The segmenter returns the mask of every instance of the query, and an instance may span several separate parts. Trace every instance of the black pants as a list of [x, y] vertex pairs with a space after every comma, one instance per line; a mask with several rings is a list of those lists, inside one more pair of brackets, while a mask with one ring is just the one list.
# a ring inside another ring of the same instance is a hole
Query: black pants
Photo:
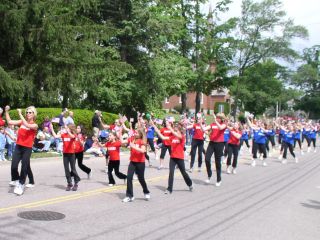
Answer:
[[271, 141], [271, 146], [274, 147], [275, 147], [275, 141], [274, 136], [267, 136], [266, 144], [266, 148], [268, 152], [270, 151], [269, 144]]
[[115, 175], [120, 179], [126, 179], [127, 177], [127, 176], [119, 171], [120, 165], [120, 161], [118, 161], [110, 160], [108, 164], [108, 172], [109, 184], [115, 184], [115, 181], [112, 174], [113, 169], [115, 171]]
[[279, 134], [278, 140], [278, 144], [281, 144], [282, 142], [283, 135], [281, 134]]
[[257, 154], [259, 149], [259, 152], [263, 154], [263, 158], [265, 159], [267, 158], [266, 147], [265, 143], [263, 144], [258, 143], [254, 142], [253, 145], [253, 158], [256, 159], [257, 159]]
[[[32, 171], [30, 165], [30, 159], [32, 151], [32, 148], [25, 147], [17, 144], [15, 147], [12, 160], [11, 167], [11, 177], [12, 181], [14, 181], [19, 180], [20, 184], [25, 184], [26, 179], [27, 175], [29, 179], [29, 183], [34, 184], [34, 180]], [[19, 176], [18, 167], [21, 160], [22, 163], [21, 168], [20, 174]]]
[[210, 141], [206, 152], [205, 159], [206, 166], [207, 170], [208, 177], [210, 178], [212, 177], [211, 162], [211, 158], [214, 152], [215, 163], [217, 176], [217, 182], [220, 182], [221, 180], [221, 157], [223, 156], [224, 142], [214, 142]]
[[232, 155], [233, 157], [232, 167], [235, 168], [237, 167], [237, 163], [239, 150], [239, 146], [237, 145], [232, 144], [228, 144], [228, 151], [227, 166], [230, 166], [231, 164]]
[[282, 143], [284, 143], [284, 147], [283, 158], [286, 159], [287, 157], [287, 150], [289, 147], [289, 150], [292, 156], [295, 158], [295, 154], [293, 150], [293, 145], [289, 143], [285, 142]]
[[192, 139], [191, 154], [191, 159], [190, 168], [193, 168], [195, 160], [195, 157], [197, 149], [198, 147], [198, 167], [201, 168], [202, 164], [202, 157], [204, 144], [204, 140], [196, 139]]
[[312, 146], [311, 145], [312, 142], [314, 149], [316, 146], [316, 139], [314, 138], [309, 138], [307, 139], [308, 141], [308, 147]]
[[155, 152], [154, 141], [154, 139], [152, 138], [147, 138], [147, 141], [152, 151]]
[[173, 186], [174, 176], [174, 172], [177, 164], [183, 178], [188, 187], [192, 186], [192, 181], [189, 176], [186, 172], [185, 168], [184, 159], [170, 158], [169, 169], [170, 169], [169, 172], [168, 186], [167, 190], [170, 192], [172, 192]]
[[166, 154], [167, 149], [169, 152], [169, 154], [171, 154], [171, 150], [170, 146], [165, 145], [163, 144], [161, 148], [161, 150], [160, 159], [164, 159], [164, 158]]
[[302, 134], [302, 144], [304, 141], [305, 138], [308, 142], [308, 136], [304, 134]]
[[227, 157], [228, 153], [228, 143], [226, 142], [224, 142], [224, 146], [223, 155], [225, 157]]
[[[79, 177], [75, 167], [75, 154], [73, 153], [63, 153], [63, 159], [65, 174], [67, 181], [67, 182], [70, 186], [72, 183], [72, 177], [74, 178], [74, 183], [76, 184], [80, 181], [80, 177]], [[70, 170], [71, 167], [71, 172]], [[71, 174], [72, 172], [72, 175]]]
[[133, 181], [132, 183], [134, 173], [136, 173], [138, 177], [138, 179], [143, 189], [144, 194], [146, 194], [150, 193], [147, 187], [147, 185], [144, 177], [145, 167], [145, 163], [143, 162], [134, 162], [130, 161], [128, 168], [127, 177], [127, 185], [126, 196], [132, 198], [133, 196]]
[[301, 140], [299, 139], [294, 139], [294, 149], [296, 146], [296, 142], [298, 142], [300, 149], [301, 150], [302, 149], [301, 144]]
[[91, 169], [84, 165], [83, 162], [83, 152], [78, 152], [80, 153], [75, 153], [75, 158], [78, 163], [79, 168], [83, 171], [88, 174], [91, 172]]
[[239, 150], [240, 150], [243, 144], [244, 141], [245, 143], [248, 149], [249, 147], [250, 149], [249, 140], [247, 139], [240, 139], [240, 141]]

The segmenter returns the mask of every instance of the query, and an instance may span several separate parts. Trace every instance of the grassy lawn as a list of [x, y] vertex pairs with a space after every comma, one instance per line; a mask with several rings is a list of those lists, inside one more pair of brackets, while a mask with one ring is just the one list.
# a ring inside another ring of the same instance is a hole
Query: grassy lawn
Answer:
[[[171, 116], [175, 118], [176, 121], [179, 121], [180, 119], [181, 114], [180, 116], [180, 114], [168, 113], [164, 116], [168, 117]], [[206, 124], [211, 124], [213, 121], [213, 116], [211, 115], [205, 115]]]
[[35, 152], [31, 154], [31, 158], [42, 158], [55, 157], [59, 157], [60, 155], [56, 153], [50, 152]]

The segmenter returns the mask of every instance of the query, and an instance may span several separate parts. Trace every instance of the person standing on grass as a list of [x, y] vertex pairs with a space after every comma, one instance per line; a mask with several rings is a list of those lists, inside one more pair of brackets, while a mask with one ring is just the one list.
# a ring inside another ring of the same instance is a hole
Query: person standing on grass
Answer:
[[[109, 159], [108, 164], [108, 174], [109, 186], [114, 186], [116, 182], [115, 181], [112, 174], [113, 170], [115, 171], [115, 175], [120, 179], [124, 180], [124, 183], [127, 178], [127, 176], [119, 171], [120, 165], [120, 148], [122, 144], [122, 143], [118, 138], [117, 134], [113, 132], [110, 132], [109, 135], [108, 141], [105, 145], [107, 149], [107, 155]], [[120, 134], [120, 138], [121, 140], [121, 136]]]
[[[173, 129], [170, 125], [168, 128], [172, 134], [170, 137], [164, 136], [155, 125], [153, 125], [157, 134], [162, 140], [166, 140], [170, 142], [170, 146], [171, 150], [170, 154], [169, 173], [168, 186], [165, 192], [165, 194], [171, 194], [173, 189], [174, 176], [174, 172], [177, 165], [183, 177], [185, 182], [189, 188], [190, 192], [191, 191], [193, 190], [192, 181], [187, 173], [185, 169], [184, 156], [185, 135], [184, 128], [182, 123], [176, 123]], [[202, 150], [201, 153], [202, 155]]]
[[146, 146], [147, 142], [146, 137], [145, 130], [139, 127], [135, 132], [133, 136], [127, 140], [122, 141], [122, 144], [129, 144], [130, 150], [130, 162], [128, 167], [127, 178], [127, 184], [126, 197], [121, 201], [126, 202], [130, 202], [134, 201], [133, 188], [133, 176], [136, 172], [139, 181], [143, 189], [144, 196], [147, 201], [150, 199], [150, 193], [147, 186], [144, 175], [145, 171], [145, 158]]
[[[6, 105], [5, 110], [6, 120], [8, 124], [12, 125], [19, 126], [19, 129], [17, 135], [17, 140], [12, 159], [11, 168], [11, 179], [10, 186], [15, 186], [14, 193], [18, 195], [23, 195], [25, 188], [25, 183], [27, 175], [29, 176], [30, 186], [34, 186], [34, 182], [33, 175], [30, 165], [30, 159], [32, 151], [32, 148], [38, 127], [38, 126], [35, 122], [37, 114], [36, 108], [33, 106], [27, 107], [25, 118], [22, 114], [21, 108], [17, 110], [20, 120], [11, 120], [9, 113], [10, 107]], [[22, 162], [20, 174], [19, 175], [18, 168], [20, 161]]]
[[[78, 187], [78, 184], [80, 180], [80, 177], [79, 177], [75, 167], [75, 147], [76, 129], [75, 125], [71, 124], [65, 126], [65, 130], [58, 135], [55, 132], [53, 127], [51, 123], [50, 128], [54, 137], [57, 138], [61, 137], [63, 144], [63, 159], [65, 174], [67, 180], [67, 184], [66, 191], [77, 191]], [[74, 186], [72, 183], [72, 175], [74, 179]], [[71, 173], [70, 170], [70, 166], [71, 168]]]
[[92, 169], [83, 164], [84, 151], [84, 147], [85, 137], [82, 132], [82, 126], [78, 125], [76, 129], [75, 148], [75, 159], [78, 163], [79, 168], [87, 174], [88, 179], [90, 179], [92, 176]]

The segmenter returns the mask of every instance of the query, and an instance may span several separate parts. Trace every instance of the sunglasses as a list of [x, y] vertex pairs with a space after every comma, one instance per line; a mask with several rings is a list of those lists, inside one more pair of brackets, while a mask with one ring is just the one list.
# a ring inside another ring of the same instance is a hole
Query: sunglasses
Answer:
[[33, 112], [26, 112], [26, 114], [33, 114]]

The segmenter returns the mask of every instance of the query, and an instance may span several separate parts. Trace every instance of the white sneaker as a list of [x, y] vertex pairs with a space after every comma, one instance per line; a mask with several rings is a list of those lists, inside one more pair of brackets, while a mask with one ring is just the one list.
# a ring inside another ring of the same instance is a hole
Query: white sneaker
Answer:
[[314, 151], [315, 154], [317, 152], [315, 148]]
[[281, 155], [277, 158], [280, 160], [284, 159], [283, 158], [283, 156]]
[[205, 180], [205, 183], [209, 184], [210, 182], [210, 178], [209, 178]]
[[296, 157], [295, 159], [295, 163], [298, 163], [298, 158]]
[[112, 187], [113, 186], [115, 185], [113, 184], [108, 184], [108, 186]]
[[134, 197], [130, 198], [131, 197], [126, 197], [121, 201], [126, 203], [129, 202], [133, 202], [134, 201]]
[[265, 160], [264, 159], [262, 165], [265, 166], [267, 166], [267, 164]]
[[189, 190], [191, 193], [194, 189], [194, 188], [191, 184], [191, 186], [189, 186]]
[[301, 155], [304, 155], [304, 153], [301, 149]]
[[255, 167], [256, 165], [256, 161], [254, 159], [251, 164], [252, 167]]
[[20, 196], [24, 193], [24, 185], [19, 184], [19, 185], [16, 186], [14, 190], [14, 193]]
[[144, 196], [146, 201], [149, 201], [151, 197], [150, 194], [145, 194]]
[[26, 183], [25, 187], [30, 188], [34, 188], [36, 186], [33, 184], [29, 184], [31, 183], [27, 184]]
[[215, 185], [216, 187], [220, 187], [221, 186], [221, 182], [223, 181], [218, 181], [220, 182], [216, 182]]
[[9, 186], [14, 187], [18, 185], [19, 185], [19, 180], [15, 180], [17, 181], [11, 181], [9, 184]]
[[133, 177], [133, 180], [137, 180], [138, 178], [135, 174]]
[[233, 168], [232, 171], [233, 174], [237, 174], [236, 169], [237, 168]]
[[307, 152], [310, 153], [311, 149], [311, 147], [308, 147], [308, 148]]
[[226, 164], [227, 159], [223, 156], [222, 155], [221, 162], [224, 164]]
[[160, 170], [164, 167], [160, 165], [158, 168], [158, 170]]
[[228, 166], [226, 171], [228, 175], [229, 174], [231, 173], [231, 168], [232, 167]]
[[287, 164], [287, 159], [284, 159], [280, 162], [283, 164]]

